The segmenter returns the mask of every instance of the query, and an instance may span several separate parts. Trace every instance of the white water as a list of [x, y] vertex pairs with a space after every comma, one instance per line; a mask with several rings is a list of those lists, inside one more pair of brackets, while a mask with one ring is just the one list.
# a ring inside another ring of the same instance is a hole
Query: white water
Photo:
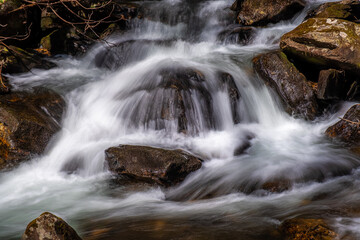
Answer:
[[[227, 231], [228, 238], [259, 239], [267, 228], [274, 228], [284, 219], [301, 215], [308, 216], [323, 215], [331, 210], [354, 204], [360, 200], [360, 191], [356, 186], [359, 179], [356, 169], [360, 160], [340, 147], [328, 141], [324, 135], [326, 128], [337, 121], [352, 104], [346, 102], [336, 114], [329, 114], [313, 122], [294, 119], [284, 112], [275, 95], [269, 91], [252, 71], [251, 60], [257, 54], [278, 48], [278, 41], [281, 36], [301, 23], [310, 7], [325, 1], [309, 1], [309, 7], [293, 19], [258, 30], [255, 37], [249, 45], [223, 44], [216, 39], [227, 23], [225, 8], [231, 5], [231, 0], [191, 3], [181, 0], [173, 1], [167, 0], [156, 3], [150, 2], [146, 3], [153, 21], [145, 20], [133, 23], [133, 28], [124, 34], [110, 37], [109, 42], [118, 43], [134, 40], [140, 44], [122, 49], [120, 53], [125, 58], [113, 62], [109, 69], [96, 67], [96, 59], [107, 45], [95, 45], [86, 57], [79, 59], [66, 58], [57, 61], [58, 67], [47, 71], [37, 70], [30, 73], [11, 77], [16, 88], [23, 89], [35, 86], [48, 86], [62, 93], [68, 103], [61, 130], [55, 137], [44, 154], [8, 173], [0, 173], [0, 239], [17, 239], [23, 232], [27, 223], [46, 210], [62, 217], [83, 234], [94, 228], [107, 228], [109, 223], [122, 225], [124, 229], [112, 233], [133, 237], [142, 236], [149, 226], [138, 226], [153, 220], [165, 219], [169, 225], [167, 230], [180, 234], [184, 225], [195, 231], [191, 239]], [[188, 177], [183, 184], [168, 190], [158, 188], [134, 189], [110, 184], [111, 174], [106, 170], [104, 150], [120, 144], [131, 144], [184, 149], [202, 157], [206, 160], [202, 168]], [[188, 136], [177, 132], [177, 121], [167, 120], [161, 130], [156, 128], [157, 120], [149, 120], [147, 116], [157, 110], [169, 93], [152, 91], [159, 83], [158, 74], [163, 68], [175, 67], [192, 67], [203, 73], [206, 79], [205, 88], [211, 93], [214, 123], [209, 125], [200, 102], [201, 97], [195, 93], [188, 97], [192, 107]], [[219, 87], [216, 77], [218, 71], [230, 73], [234, 79], [241, 96], [237, 109], [242, 123], [234, 124], [227, 92]], [[294, 184], [290, 190], [274, 195], [260, 188], [262, 184], [277, 179], [286, 179]], [[355, 226], [360, 220], [350, 218], [346, 219], [329, 213], [334, 222], [343, 232], [357, 234]], [[249, 142], [251, 146], [244, 155], [237, 156], [233, 154], [236, 148]], [[170, 10], [164, 23], [157, 21], [160, 10]], [[181, 202], [166, 200], [167, 197], [174, 200], [191, 200], [200, 199], [209, 196], [213, 199]], [[70, 164], [78, 167], [71, 173], [63, 170]]]

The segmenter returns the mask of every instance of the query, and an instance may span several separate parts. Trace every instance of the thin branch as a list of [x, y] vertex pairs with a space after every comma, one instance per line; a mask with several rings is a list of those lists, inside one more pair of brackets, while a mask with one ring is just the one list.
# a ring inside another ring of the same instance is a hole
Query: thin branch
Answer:
[[356, 122], [343, 118], [340, 117], [338, 118], [346, 122], [357, 125], [360, 125], [360, 121], [359, 120]]

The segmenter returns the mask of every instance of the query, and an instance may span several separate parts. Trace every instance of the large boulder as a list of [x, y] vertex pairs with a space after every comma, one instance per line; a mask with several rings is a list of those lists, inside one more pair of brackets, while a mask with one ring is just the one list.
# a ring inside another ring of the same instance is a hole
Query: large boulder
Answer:
[[7, 169], [15, 166], [22, 161], [29, 160], [33, 154], [41, 154], [45, 149], [50, 139], [60, 128], [59, 122], [60, 122], [65, 105], [65, 103], [61, 96], [52, 91], [43, 89], [36, 89], [32, 92], [16, 92], [6, 95], [0, 96], [0, 169]]
[[240, 4], [237, 0], [232, 7], [232, 9], [240, 9], [239, 13], [237, 18], [239, 23], [247, 26], [261, 26], [265, 25], [269, 23], [275, 23], [284, 20], [292, 18], [296, 13], [302, 10], [305, 6], [305, 1], [301, 0], [245, 0]]
[[350, 108], [341, 120], [334, 125], [330, 127], [326, 130], [326, 133], [329, 137], [337, 139], [344, 142], [345, 143], [351, 147], [355, 151], [360, 154], [360, 104], [356, 104]]
[[286, 220], [281, 224], [280, 229], [282, 233], [285, 240], [333, 240], [338, 239], [338, 234], [328, 226], [326, 222], [322, 219], [312, 219], [296, 218]]
[[342, 19], [350, 21], [358, 21], [360, 18], [360, 1], [356, 0], [342, 0], [344, 1], [337, 2], [333, 2], [325, 3], [319, 6], [319, 7], [312, 11], [308, 14], [307, 18], [333, 18]]
[[304, 61], [308, 64], [311, 64], [326, 68], [333, 68], [346, 70], [354, 74], [360, 75], [360, 25], [349, 21], [330, 18], [311, 18], [306, 21], [290, 32], [282, 36], [280, 44], [281, 49], [288, 55], [299, 60]]
[[117, 147], [113, 147], [106, 150], [106, 160], [109, 166], [109, 170], [121, 177], [126, 177], [136, 181], [152, 183], [158, 184], [162, 186], [170, 186], [178, 183], [184, 180], [187, 175], [199, 169], [202, 165], [202, 160], [189, 154], [181, 150], [168, 150], [157, 148], [142, 146], [121, 145]]
[[40, 216], [29, 223], [21, 239], [24, 240], [50, 240], [48, 239], [55, 240], [81, 240], [81, 239], [74, 229], [70, 226], [62, 219], [49, 212], [43, 212]]
[[[174, 63], [170, 63], [169, 66], [162, 67], [155, 69], [145, 77], [142, 84], [137, 85], [126, 94], [130, 102], [122, 111], [127, 114], [129, 120], [127, 124], [131, 127], [143, 127], [158, 130], [173, 131], [177, 131], [184, 134], [195, 135], [204, 130], [221, 128], [221, 120], [218, 121], [218, 113], [220, 106], [213, 102], [214, 92], [225, 92], [228, 96], [228, 106], [233, 118], [233, 123], [237, 123], [241, 120], [238, 111], [238, 106], [240, 98], [240, 94], [233, 78], [230, 74], [218, 72], [207, 76], [202, 72], [194, 68], [181, 66], [173, 66]], [[139, 96], [137, 99], [133, 96]], [[146, 111], [143, 109], [152, 109]]]
[[314, 91], [309, 85], [305, 76], [290, 62], [285, 54], [279, 51], [276, 51], [261, 55], [253, 59], [254, 67], [257, 73], [264, 79], [266, 84], [273, 88], [279, 95], [287, 107], [288, 112], [305, 118], [306, 119], [314, 119], [318, 110], [318, 106]]

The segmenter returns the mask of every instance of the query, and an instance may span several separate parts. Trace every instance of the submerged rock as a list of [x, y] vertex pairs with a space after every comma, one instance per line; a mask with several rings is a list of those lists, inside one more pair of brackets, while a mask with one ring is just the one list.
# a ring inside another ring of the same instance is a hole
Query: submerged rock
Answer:
[[331, 229], [326, 223], [323, 219], [309, 219], [296, 218], [292, 219], [288, 219], [281, 224], [280, 229], [282, 233], [285, 240], [334, 240], [338, 238], [338, 234]]
[[44, 89], [35, 89], [34, 92], [16, 92], [6, 95], [0, 96], [0, 169], [7, 169], [17, 165], [22, 161], [29, 160], [32, 154], [41, 154], [44, 150], [52, 136], [60, 129], [59, 121], [61, 120], [62, 115], [65, 105], [65, 103], [61, 96], [52, 91]]
[[21, 239], [24, 240], [50, 240], [48, 239], [55, 240], [81, 240], [81, 239], [74, 229], [70, 226], [62, 219], [48, 212], [43, 212], [40, 216], [29, 223]]
[[321, 67], [341, 69], [360, 75], [360, 25], [349, 21], [329, 18], [311, 18], [306, 21], [290, 32], [282, 36], [280, 44], [281, 49], [288, 55], [294, 58], [302, 60], [309, 64], [313, 64]]
[[246, 26], [232, 25], [225, 30], [219, 33], [218, 38], [218, 40], [227, 44], [245, 44], [249, 43], [252, 39], [254, 34], [255, 28], [253, 27]]
[[269, 86], [276, 90], [280, 97], [288, 108], [288, 112], [292, 113], [310, 120], [314, 119], [318, 111], [318, 107], [314, 91], [309, 85], [305, 76], [301, 73], [298, 70], [288, 59], [284, 53], [278, 51], [261, 55], [253, 59], [254, 67], [256, 71], [265, 81]]
[[305, 6], [305, 1], [301, 0], [244, 0], [241, 4], [237, 1], [233, 6], [232, 9], [239, 9], [238, 22], [246, 26], [261, 26], [265, 25], [269, 23], [275, 23], [284, 20], [292, 18], [296, 13], [302, 10]]
[[187, 175], [199, 169], [202, 164], [202, 160], [189, 154], [181, 150], [168, 150], [157, 148], [142, 146], [122, 145], [118, 147], [113, 147], [106, 150], [106, 160], [111, 171], [121, 177], [122, 176], [128, 177], [134, 181], [145, 182], [158, 184], [162, 186], [169, 186], [177, 184], [184, 180]]
[[334, 125], [330, 127], [326, 130], [326, 133], [329, 137], [338, 139], [343, 142], [345, 143], [352, 148], [355, 152], [360, 153], [360, 104], [356, 104], [350, 108], [341, 120]]

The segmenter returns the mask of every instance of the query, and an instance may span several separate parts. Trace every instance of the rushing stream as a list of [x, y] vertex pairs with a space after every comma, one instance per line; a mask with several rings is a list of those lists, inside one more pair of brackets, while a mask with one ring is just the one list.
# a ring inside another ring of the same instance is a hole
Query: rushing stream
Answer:
[[[324, 134], [327, 127], [338, 121], [352, 103], [344, 103], [334, 112], [328, 113], [312, 122], [293, 118], [284, 112], [277, 98], [252, 71], [251, 59], [260, 53], [278, 48], [279, 38], [302, 22], [308, 10], [325, 1], [308, 0], [307, 8], [291, 20], [259, 29], [247, 45], [235, 44], [236, 38], [228, 37], [220, 40], [218, 36], [232, 22], [233, 16], [227, 17], [233, 0], [207, 1], [175, 0], [138, 2], [144, 6], [146, 19], [132, 21], [129, 31], [109, 37], [107, 44], [97, 44], [82, 58], [60, 57], [54, 60], [59, 67], [49, 70], [34, 70], [30, 73], [11, 76], [15, 88], [26, 89], [36, 86], [45, 86], [60, 92], [67, 101], [67, 108], [62, 121], [62, 129], [53, 139], [44, 154], [10, 172], [0, 173], [0, 239], [19, 239], [28, 222], [47, 210], [62, 217], [83, 236], [89, 239], [153, 239], [277, 239], [274, 231], [284, 219], [301, 216], [322, 217], [330, 220], [339, 233], [360, 238], [359, 218], [346, 217], [338, 212], [356, 208], [360, 199], [360, 159], [326, 138]], [[118, 186], [111, 181], [112, 177], [106, 167], [104, 150], [120, 144], [146, 145], [173, 149], [180, 148], [202, 157], [205, 161], [202, 168], [189, 176], [182, 184], [173, 188]], [[172, 119], [160, 120], [161, 106], [173, 97], [174, 91], [159, 88], [159, 74], [165, 69], [195, 69], [203, 74], [206, 80], [201, 86], [201, 90], [184, 96], [187, 106], [187, 134], [178, 132], [179, 122]], [[219, 71], [232, 74], [241, 97], [236, 104], [235, 114], [239, 120], [235, 122], [228, 91], [219, 85], [217, 78]], [[294, 184], [282, 193], [271, 193], [261, 189], [262, 184], [282, 180]], [[250, 146], [243, 155], [234, 156], [238, 146]], [[205, 96], [211, 96], [211, 113], [207, 109]]]

